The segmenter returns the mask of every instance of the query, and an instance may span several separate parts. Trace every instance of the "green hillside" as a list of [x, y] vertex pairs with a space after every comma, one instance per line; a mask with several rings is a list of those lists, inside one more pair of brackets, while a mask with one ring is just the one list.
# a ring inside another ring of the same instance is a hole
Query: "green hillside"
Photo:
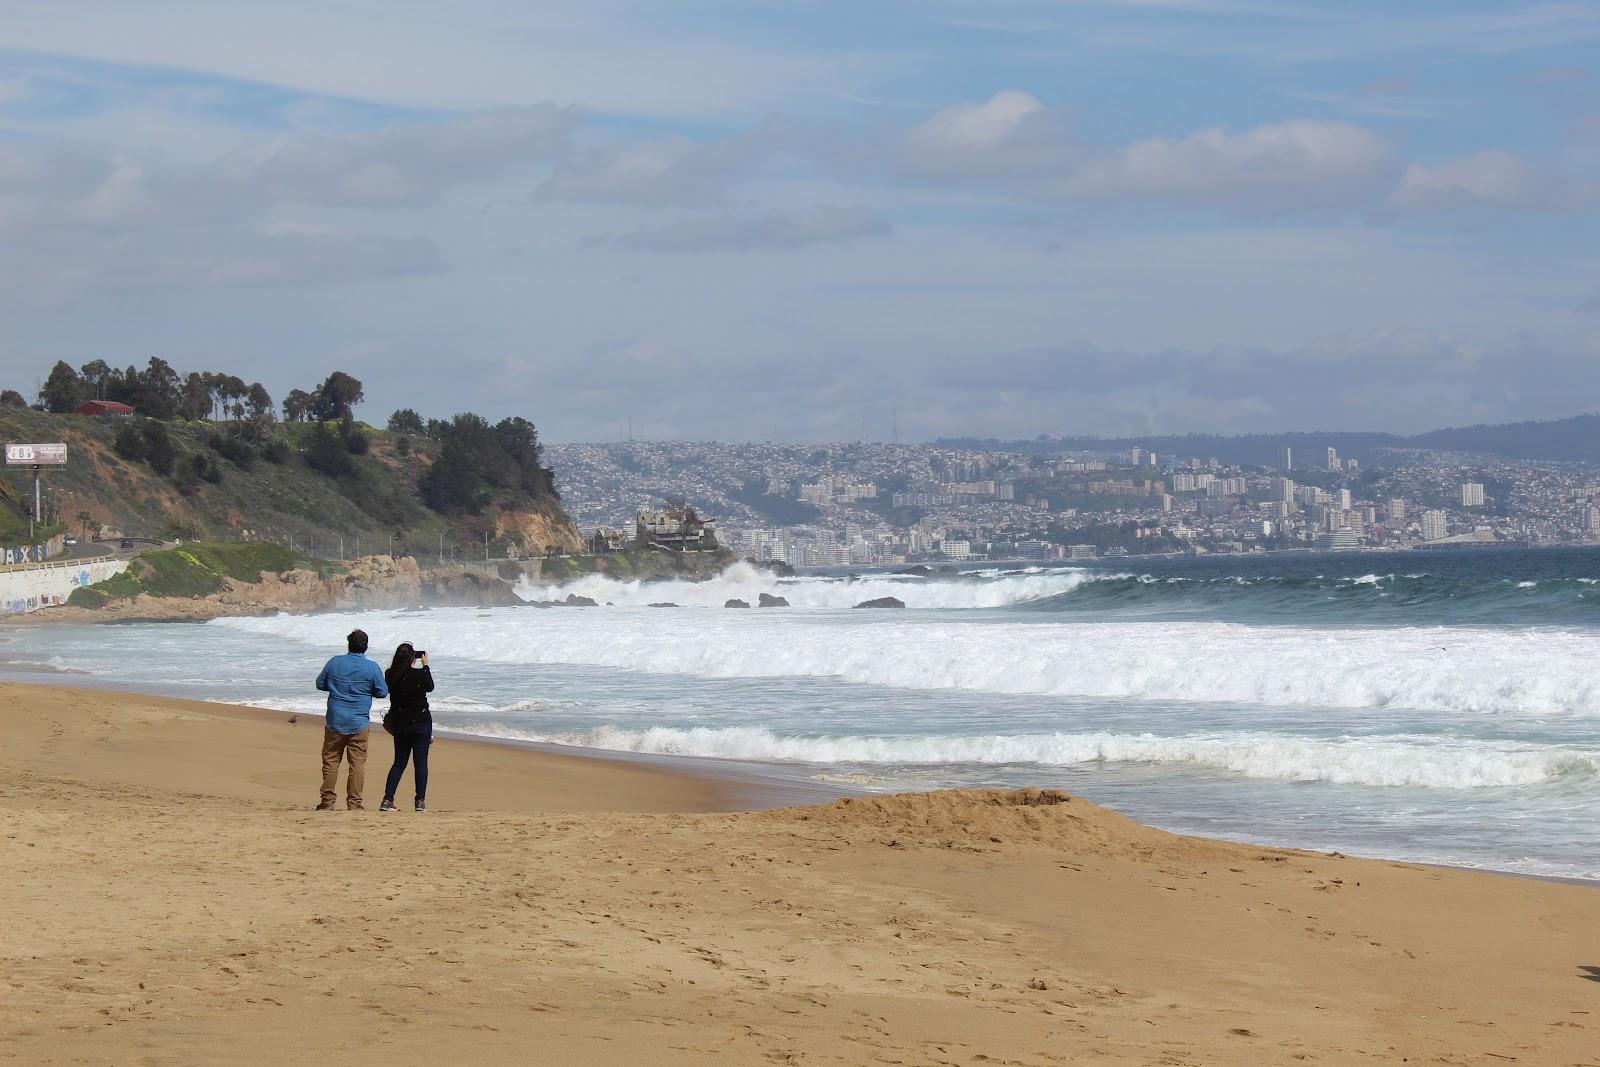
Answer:
[[[71, 534], [100, 531], [107, 536], [276, 541], [327, 558], [390, 550], [425, 557], [440, 553], [470, 559], [490, 555], [541, 551], [550, 543], [574, 548], [577, 535], [552, 493], [480, 493], [449, 509], [449, 518], [425, 505], [418, 489], [442, 447], [426, 435], [399, 435], [356, 424], [355, 442], [315, 422], [275, 423], [270, 436], [251, 442], [234, 423], [113, 419], [7, 409], [0, 411], [0, 437], [11, 442], [67, 442], [69, 465], [44, 471], [45, 506]], [[0, 538], [26, 532], [32, 489], [32, 472], [19, 468], [0, 479]], [[145, 457], [140, 427], [163, 427], [165, 460]], [[136, 448], [117, 441], [118, 432], [135, 440]]]
[[263, 573], [281, 573], [297, 568], [321, 570], [337, 565], [316, 562], [303, 553], [276, 544], [261, 542], [190, 542], [178, 548], [150, 550], [138, 554], [129, 569], [97, 585], [73, 590], [68, 602], [75, 606], [97, 608], [114, 599], [129, 598], [143, 594], [166, 597], [202, 597], [222, 590], [226, 578], [252, 583], [259, 582]]

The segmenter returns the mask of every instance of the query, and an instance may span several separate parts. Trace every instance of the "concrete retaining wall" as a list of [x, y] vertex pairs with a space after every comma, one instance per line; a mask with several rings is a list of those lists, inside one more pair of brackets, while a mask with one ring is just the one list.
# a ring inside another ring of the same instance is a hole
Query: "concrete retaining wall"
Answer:
[[64, 550], [65, 534], [59, 534], [49, 540], [37, 543], [0, 549], [0, 566], [43, 562], [54, 556], [60, 555]]
[[98, 560], [49, 563], [23, 569], [0, 572], [0, 614], [14, 614], [31, 612], [46, 607], [64, 604], [73, 589], [106, 580], [128, 568], [128, 561], [121, 559], [102, 559]]

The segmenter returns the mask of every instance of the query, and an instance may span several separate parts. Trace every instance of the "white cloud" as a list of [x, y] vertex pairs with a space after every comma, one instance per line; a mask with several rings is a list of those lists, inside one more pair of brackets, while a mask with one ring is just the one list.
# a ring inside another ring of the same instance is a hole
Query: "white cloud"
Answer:
[[775, 210], [753, 215], [719, 213], [689, 217], [661, 227], [645, 229], [605, 239], [601, 242], [652, 251], [745, 251], [759, 249], [791, 249], [820, 244], [850, 241], [891, 233], [890, 222], [878, 213], [855, 208], [823, 206], [796, 210]]
[[1349, 123], [1305, 120], [1263, 125], [1237, 134], [1214, 128], [1179, 139], [1154, 139], [1133, 143], [1093, 162], [1079, 172], [1065, 177], [1059, 188], [1067, 196], [1126, 200], [1145, 198], [1202, 203], [1232, 203], [1247, 207], [1285, 208], [1290, 207], [1319, 208], [1357, 205], [1386, 180], [1393, 164], [1389, 148], [1373, 132]]
[[1506, 151], [1488, 151], [1432, 165], [1413, 164], [1407, 168], [1393, 198], [1395, 205], [1405, 210], [1434, 211], [1476, 206], [1509, 207], [1530, 203], [1541, 182], [1521, 160]]
[[650, 142], [602, 150], [564, 162], [536, 189], [535, 196], [543, 200], [627, 204], [699, 204], [722, 200], [730, 173], [729, 153], [717, 145], [703, 146], [679, 136]]
[[898, 166], [903, 172], [922, 179], [961, 179], [977, 177], [1024, 177], [1062, 163], [1070, 145], [1063, 121], [1032, 95], [1014, 89], [998, 92], [985, 102], [956, 105], [943, 109], [908, 131], [901, 142]]
[[452, 185], [491, 179], [508, 170], [546, 166], [564, 155], [574, 122], [570, 111], [547, 106], [471, 114], [450, 120], [393, 127], [375, 132], [332, 137], [285, 135], [251, 141], [218, 160], [212, 171], [227, 186], [229, 195], [267, 201], [344, 203], [362, 205], [407, 204], [432, 200]]

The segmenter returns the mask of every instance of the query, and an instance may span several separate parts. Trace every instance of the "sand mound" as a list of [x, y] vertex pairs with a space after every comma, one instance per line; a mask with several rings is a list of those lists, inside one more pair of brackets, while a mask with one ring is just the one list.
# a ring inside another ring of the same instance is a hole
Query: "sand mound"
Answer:
[[825, 829], [837, 837], [858, 842], [873, 842], [896, 847], [929, 846], [949, 848], [990, 850], [1009, 845], [1058, 848], [1070, 851], [1143, 855], [1177, 846], [1183, 839], [1141, 825], [1094, 804], [1060, 790], [1030, 788], [1017, 790], [954, 790], [843, 798], [828, 806], [772, 812], [771, 817], [784, 818]]

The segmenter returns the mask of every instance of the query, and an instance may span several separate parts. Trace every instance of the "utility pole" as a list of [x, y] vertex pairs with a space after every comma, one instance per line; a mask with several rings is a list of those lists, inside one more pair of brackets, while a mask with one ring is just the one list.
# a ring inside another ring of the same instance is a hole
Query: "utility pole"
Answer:
[[484, 538], [484, 558], [485, 562], [489, 562], [489, 532], [485, 529]]
[[442, 528], [439, 535], [438, 561], [441, 565], [444, 560], [443, 549], [444, 533]]

